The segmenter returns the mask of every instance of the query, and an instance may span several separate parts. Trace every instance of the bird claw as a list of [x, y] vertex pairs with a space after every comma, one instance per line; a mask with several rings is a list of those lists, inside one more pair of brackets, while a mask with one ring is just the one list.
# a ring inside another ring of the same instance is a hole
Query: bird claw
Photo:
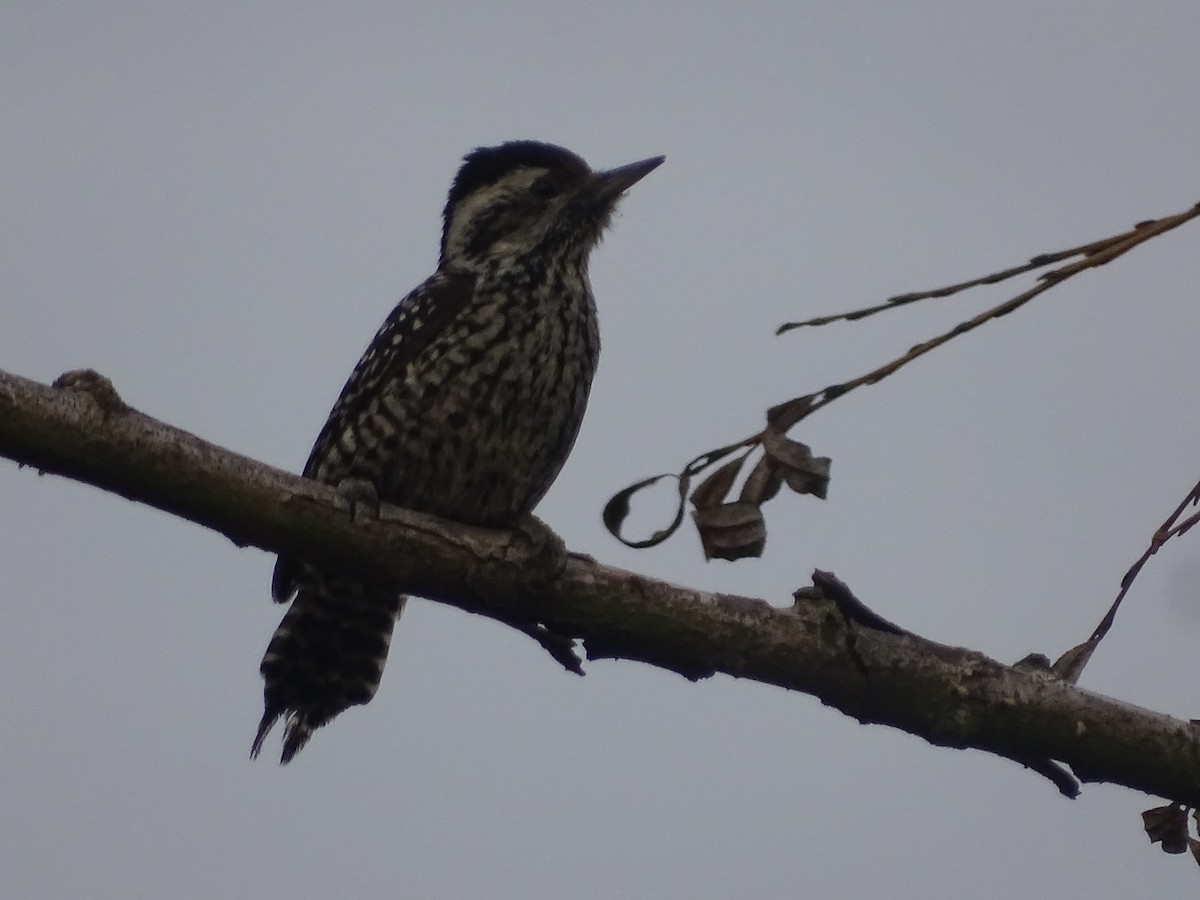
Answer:
[[530, 513], [515, 523], [514, 529], [523, 539], [522, 544], [515, 556], [514, 561], [523, 566], [533, 566], [540, 572], [546, 573], [547, 581], [555, 579], [560, 576], [566, 567], [568, 554], [565, 543], [548, 525]]
[[126, 411], [127, 407], [120, 397], [111, 380], [92, 369], [66, 371], [53, 381], [53, 387], [64, 390], [78, 391], [89, 394], [104, 414], [118, 413]]
[[379, 518], [380, 503], [377, 491], [373, 483], [364, 479], [349, 477], [341, 480], [336, 486], [336, 490], [349, 502], [351, 520], [357, 522], [367, 518]]

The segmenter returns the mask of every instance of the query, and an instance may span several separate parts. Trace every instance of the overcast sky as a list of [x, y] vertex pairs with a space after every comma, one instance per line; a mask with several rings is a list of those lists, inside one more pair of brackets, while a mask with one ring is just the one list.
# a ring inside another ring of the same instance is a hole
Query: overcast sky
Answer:
[[[767, 507], [770, 533], [763, 560], [704, 564], [694, 533], [644, 553], [621, 548], [600, 525], [601, 505], [620, 487], [757, 429], [766, 406], [857, 375], [1020, 288], [1006, 286], [869, 321], [773, 337], [776, 324], [971, 277], [1187, 208], [1200, 197], [1198, 3], [632, 3], [4, 3], [0, 12], [0, 368], [48, 382], [68, 368], [98, 368], [135, 407], [239, 452], [298, 471], [350, 368], [390, 307], [434, 269], [444, 195], [464, 151], [514, 137], [558, 141], [603, 167], [664, 153], [668, 162], [632, 191], [592, 266], [605, 350], [576, 453], [538, 512], [577, 550], [660, 578], [786, 602], [814, 567], [833, 570], [882, 615], [926, 636], [1012, 661], [1034, 650], [1055, 656], [1089, 633], [1155, 528], [1200, 475], [1195, 374], [1200, 258], [1196, 223], [1074, 281], [811, 419], [798, 436], [835, 461], [828, 502], [785, 495]], [[320, 732], [292, 766], [247, 757], [262, 705], [258, 662], [282, 611], [268, 597], [273, 558], [141, 505], [0, 462], [0, 895], [17, 898], [408, 897], [575, 898], [1196, 896], [1200, 869], [1149, 846], [1138, 817], [1155, 799], [1100, 785], [1067, 802], [1043, 779], [997, 757], [934, 748], [902, 732], [862, 726], [806, 696], [722, 677], [695, 684], [643, 665], [603, 662], [576, 679], [513, 630], [427, 602], [409, 604], [377, 699]], [[1200, 543], [1173, 544], [1146, 568], [1084, 686], [1184, 718], [1200, 716]], [[636, 525], [649, 532], [669, 510], [640, 505]]]

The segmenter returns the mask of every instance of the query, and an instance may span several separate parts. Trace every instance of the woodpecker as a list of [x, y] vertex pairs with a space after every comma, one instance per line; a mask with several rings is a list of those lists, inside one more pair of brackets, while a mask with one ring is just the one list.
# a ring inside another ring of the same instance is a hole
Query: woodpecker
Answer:
[[[624, 192], [663, 162], [662, 155], [605, 171], [593, 171], [577, 154], [545, 142], [513, 141], [466, 154], [445, 202], [438, 270], [394, 307], [352, 372], [307, 458], [304, 475], [358, 497], [365, 496], [465, 523], [493, 527], [518, 527], [542, 498], [564, 464], [579, 432], [599, 354], [599, 333], [587, 262]], [[285, 721], [281, 762], [289, 762], [317, 729], [350, 706], [368, 703], [378, 688], [394, 625], [407, 600], [396, 586], [281, 555], [273, 572], [272, 593], [277, 603], [292, 602], [272, 637], [261, 664], [265, 710], [250, 752], [256, 757], [276, 720]]]

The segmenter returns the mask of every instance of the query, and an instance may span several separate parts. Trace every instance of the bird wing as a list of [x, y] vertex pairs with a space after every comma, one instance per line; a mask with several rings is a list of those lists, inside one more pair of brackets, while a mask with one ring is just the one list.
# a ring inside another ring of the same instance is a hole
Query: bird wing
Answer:
[[[364, 413], [372, 399], [378, 395], [380, 383], [404, 378], [404, 370], [447, 329], [453, 320], [469, 303], [474, 291], [476, 276], [462, 271], [440, 270], [405, 297], [391, 312], [371, 342], [342, 390], [317, 438], [304, 469], [304, 477], [315, 478], [345, 429]], [[281, 555], [277, 561], [272, 580], [272, 595], [277, 602], [286, 602], [294, 594], [299, 567], [299, 560]], [[328, 472], [323, 479], [332, 483]]]

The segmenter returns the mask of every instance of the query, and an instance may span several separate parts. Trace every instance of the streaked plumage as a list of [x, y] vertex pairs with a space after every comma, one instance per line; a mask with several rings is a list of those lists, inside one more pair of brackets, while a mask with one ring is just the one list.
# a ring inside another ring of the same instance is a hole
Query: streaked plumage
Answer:
[[[393, 310], [355, 368], [320, 433], [303, 474], [331, 485], [368, 482], [381, 500], [471, 524], [508, 527], [528, 515], [556, 478], [578, 434], [599, 352], [599, 335], [586, 264], [622, 192], [662, 162], [661, 157], [596, 174], [577, 155], [553, 145], [522, 140], [469, 153], [454, 180], [443, 215], [443, 233], [438, 270]], [[316, 729], [350, 706], [368, 702], [378, 687], [394, 623], [405, 603], [397, 588], [280, 557], [271, 588], [277, 602], [294, 598], [263, 658], [265, 710], [251, 752], [256, 756], [270, 727], [282, 716], [285, 723], [282, 762], [290, 760]]]

